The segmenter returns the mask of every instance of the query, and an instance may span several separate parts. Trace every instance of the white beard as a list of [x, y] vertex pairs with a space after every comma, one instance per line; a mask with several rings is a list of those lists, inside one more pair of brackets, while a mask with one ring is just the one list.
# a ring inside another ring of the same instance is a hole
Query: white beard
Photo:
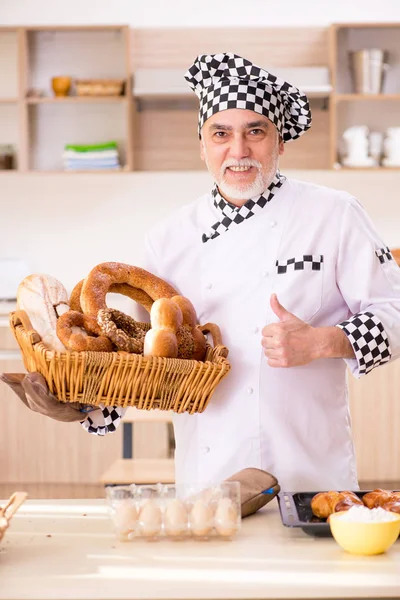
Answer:
[[[253, 159], [245, 159], [238, 161], [231, 159], [224, 162], [221, 167], [219, 172], [215, 173], [210, 167], [205, 147], [203, 145], [204, 158], [208, 169], [218, 186], [220, 193], [230, 199], [240, 201], [246, 201], [252, 198], [263, 194], [268, 187], [272, 182], [277, 170], [279, 160], [278, 143], [269, 163], [267, 170], [264, 170], [260, 162]], [[252, 166], [257, 168], [257, 174], [255, 179], [252, 183], [246, 184], [239, 184], [233, 185], [226, 182], [225, 177], [226, 168], [230, 166]]]

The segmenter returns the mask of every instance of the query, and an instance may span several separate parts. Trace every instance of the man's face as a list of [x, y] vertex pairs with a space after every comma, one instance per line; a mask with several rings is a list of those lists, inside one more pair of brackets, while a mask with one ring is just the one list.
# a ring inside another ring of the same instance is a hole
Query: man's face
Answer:
[[284, 144], [280, 139], [276, 128], [272, 122], [264, 116], [249, 110], [239, 109], [228, 109], [215, 114], [206, 121], [201, 131], [200, 149], [201, 157], [206, 163], [207, 167], [217, 184], [220, 192], [226, 199], [237, 206], [241, 206], [250, 198], [263, 193], [273, 180], [277, 169], [279, 156], [284, 150]]

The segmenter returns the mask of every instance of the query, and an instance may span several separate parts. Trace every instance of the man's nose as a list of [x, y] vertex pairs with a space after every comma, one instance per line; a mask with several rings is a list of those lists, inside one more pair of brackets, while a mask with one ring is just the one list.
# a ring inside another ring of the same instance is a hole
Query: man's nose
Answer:
[[250, 150], [247, 141], [246, 137], [241, 135], [237, 135], [232, 138], [232, 140], [229, 153], [231, 158], [238, 160], [248, 157]]

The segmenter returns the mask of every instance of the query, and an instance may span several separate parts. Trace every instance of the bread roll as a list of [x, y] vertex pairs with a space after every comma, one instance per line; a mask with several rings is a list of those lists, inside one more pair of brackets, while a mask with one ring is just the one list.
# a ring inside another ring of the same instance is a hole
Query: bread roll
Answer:
[[162, 298], [155, 301], [151, 308], [150, 315], [152, 328], [146, 334], [144, 342], [144, 356], [153, 356], [175, 358], [178, 356], [178, 346], [176, 334], [178, 329], [182, 326], [183, 318], [181, 310], [178, 305], [171, 300], [166, 298]]
[[20, 283], [17, 293], [17, 306], [19, 310], [24, 310], [27, 314], [31, 322], [33, 327], [40, 335], [44, 344], [51, 350], [63, 352], [67, 349], [58, 338], [56, 332], [57, 317], [69, 310], [68, 299], [68, 295], [63, 285], [56, 279], [50, 275], [40, 274], [34, 274], [27, 277]]

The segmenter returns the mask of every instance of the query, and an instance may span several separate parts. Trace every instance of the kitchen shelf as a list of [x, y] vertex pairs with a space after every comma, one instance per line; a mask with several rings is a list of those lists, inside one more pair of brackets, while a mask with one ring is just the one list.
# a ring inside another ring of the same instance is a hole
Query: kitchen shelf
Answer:
[[339, 102], [346, 101], [350, 102], [355, 101], [388, 101], [393, 100], [400, 101], [400, 94], [332, 94], [332, 98]]
[[[133, 144], [132, 133], [133, 107], [131, 90], [130, 45], [130, 26], [117, 25], [52, 26], [36, 26], [0, 28], [0, 63], [2, 75], [0, 83], [0, 144], [11, 143], [16, 149], [17, 172], [30, 172], [55, 173], [62, 172], [62, 153], [66, 143], [80, 144], [101, 143], [111, 140], [117, 140], [121, 165], [120, 170], [71, 171], [67, 173], [86, 172], [122, 172], [133, 169]], [[51, 84], [52, 76], [66, 75], [74, 79], [123, 79], [126, 85], [124, 94], [120, 96], [73, 96], [57, 97], [53, 95]], [[38, 90], [45, 95], [29, 96], [30, 90]]]
[[[132, 93], [135, 98], [142, 100], [162, 100], [178, 98], [193, 99], [197, 102], [196, 97], [188, 86], [185, 80], [181, 69], [172, 69], [164, 68], [162, 69], [137, 69], [134, 75]], [[298, 87], [311, 98], [327, 98], [333, 89], [329, 81], [329, 71], [327, 67], [298, 67], [294, 68], [270, 67], [265, 67], [276, 75], [289, 82]]]
[[24, 101], [28, 104], [68, 103], [83, 103], [110, 102], [125, 102], [127, 98], [124, 96], [67, 96], [63, 97], [27, 97]]
[[[331, 168], [338, 169], [337, 164], [342, 158], [346, 151], [346, 145], [343, 139], [343, 133], [349, 128], [355, 126], [366, 126], [370, 132], [376, 132], [384, 134], [389, 128], [398, 125], [400, 117], [400, 92], [399, 88], [400, 72], [399, 50], [400, 42], [400, 23], [341, 23], [330, 26], [330, 61], [333, 89], [330, 106], [330, 162]], [[388, 60], [390, 67], [385, 73], [383, 83], [382, 92], [377, 94], [354, 93], [354, 86], [349, 58], [350, 53], [371, 48], [380, 48], [388, 52]], [[397, 171], [400, 167], [350, 167], [340, 166], [340, 169], [349, 171], [358, 169], [364, 171], [372, 170], [387, 171]]]

